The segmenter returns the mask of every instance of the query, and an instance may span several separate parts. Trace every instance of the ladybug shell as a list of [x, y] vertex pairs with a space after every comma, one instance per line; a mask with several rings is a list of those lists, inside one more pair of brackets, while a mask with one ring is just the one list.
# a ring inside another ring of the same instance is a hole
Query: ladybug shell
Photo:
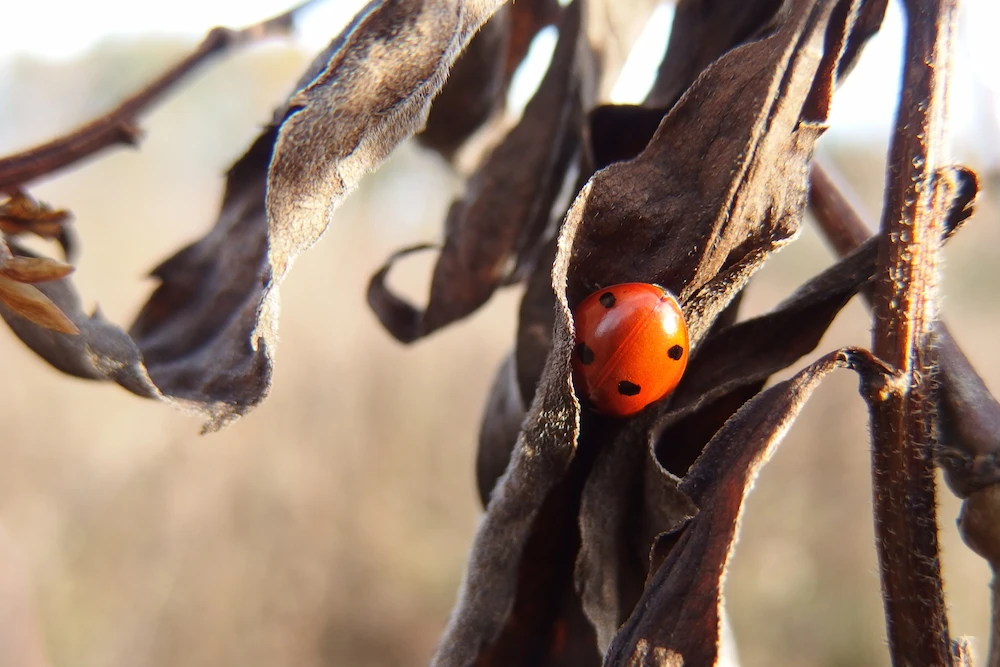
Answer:
[[633, 415], [672, 392], [680, 381], [688, 361], [689, 341], [687, 326], [678, 303], [671, 293], [656, 285], [643, 283], [625, 283], [608, 287], [588, 296], [575, 308], [576, 345], [573, 352], [574, 377], [579, 392], [597, 412], [617, 416]]

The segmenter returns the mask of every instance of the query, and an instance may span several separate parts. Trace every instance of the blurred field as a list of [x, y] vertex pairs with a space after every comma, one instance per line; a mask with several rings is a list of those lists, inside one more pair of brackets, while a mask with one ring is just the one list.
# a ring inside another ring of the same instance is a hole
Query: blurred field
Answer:
[[[480, 411], [494, 370], [512, 342], [517, 293], [506, 291], [475, 317], [406, 349], [381, 330], [363, 300], [369, 274], [398, 246], [438, 238], [445, 208], [457, 184], [434, 158], [409, 145], [349, 200], [325, 238], [299, 261], [283, 289], [282, 334], [273, 392], [263, 406], [219, 435], [198, 437], [199, 421], [118, 389], [64, 377], [37, 360], [6, 329], [0, 335], [4, 383], [0, 384], [0, 522], [30, 580], [53, 664], [79, 667], [269, 665], [425, 665], [448, 615], [480, 508], [474, 488], [473, 461]], [[752, 494], [728, 585], [729, 606], [744, 665], [887, 665], [871, 521], [865, 415], [853, 375], [843, 371], [821, 386]], [[212, 224], [222, 186], [221, 172], [240, 154], [306, 62], [290, 47], [268, 46], [210, 67], [143, 123], [148, 134], [141, 151], [115, 151], [32, 191], [41, 198], [74, 211], [84, 246], [75, 282], [86, 300], [126, 325], [152, 287], [144, 272]], [[0, 109], [0, 152], [6, 153], [54, 135], [99, 112], [182, 52], [184, 44], [105, 45], [80, 63], [52, 64], [23, 61], [8, 64], [4, 96], [18, 101]], [[979, 214], [950, 246], [944, 286], [946, 317], [964, 348], [994, 389], [1000, 388], [995, 338], [1000, 322], [996, 296], [1000, 242], [996, 202], [988, 191]], [[940, 510], [953, 633], [987, 636], [989, 569], [960, 543], [953, 525], [958, 503], [945, 490]], [[830, 259], [811, 227], [754, 281], [747, 304], [749, 314], [765, 310]], [[825, 146], [859, 187], [870, 211], [878, 210], [881, 147]], [[865, 309], [853, 302], [823, 341], [822, 350], [869, 342]], [[429, 262], [416, 260], [394, 277], [395, 285], [424, 280]]]

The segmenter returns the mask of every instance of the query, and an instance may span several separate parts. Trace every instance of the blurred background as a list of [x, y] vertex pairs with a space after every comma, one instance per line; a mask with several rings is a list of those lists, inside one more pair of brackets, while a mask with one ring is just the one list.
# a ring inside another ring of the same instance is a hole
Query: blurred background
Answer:
[[[382, 332], [363, 297], [370, 273], [398, 246], [439, 239], [444, 212], [461, 183], [438, 158], [408, 143], [345, 203], [323, 241], [301, 258], [283, 286], [282, 337], [271, 396], [262, 406], [218, 435], [198, 436], [200, 421], [114, 387], [64, 377], [35, 357], [5, 328], [0, 335], [0, 563], [0, 584], [14, 577], [37, 614], [50, 664], [77, 667], [268, 665], [425, 665], [451, 608], [479, 511], [472, 466], [482, 406], [495, 369], [512, 344], [519, 289], [505, 290], [473, 317], [408, 348]], [[823, 383], [760, 478], [749, 502], [726, 590], [743, 665], [888, 665], [871, 522], [867, 425], [855, 375], [843, 371]], [[109, 318], [127, 326], [153, 286], [147, 270], [212, 226], [228, 166], [241, 154], [324, 40], [334, 35], [361, 3], [337, 0], [304, 17], [298, 39], [273, 41], [211, 63], [144, 119], [141, 150], [113, 150], [30, 189], [36, 197], [74, 212], [83, 247], [74, 280], [86, 303], [100, 306]], [[284, 9], [278, 0], [238, 3], [180, 0], [140, 10], [111, 0], [76, 5], [52, 0], [5, 7], [6, 32], [0, 52], [0, 155], [56, 136], [104, 111], [191, 50], [211, 24], [240, 26]], [[999, 19], [989, 0], [966, 2], [954, 85], [955, 157], [980, 170], [984, 188], [973, 220], [948, 246], [943, 286], [945, 319], [991, 388], [1000, 390], [998, 281], [1000, 254], [995, 169], [997, 160], [995, 44], [986, 35]], [[877, 220], [888, 133], [899, 76], [900, 14], [893, 4], [884, 33], [876, 39], [839, 95], [820, 153], [852, 182], [871, 220]], [[954, 525], [959, 503], [944, 489], [940, 507], [945, 575], [953, 634], [974, 636], [983, 655], [988, 624], [988, 567], [959, 541]], [[745, 314], [762, 313], [833, 259], [810, 221], [799, 241], [778, 255], [750, 286]], [[638, 101], [662, 46], [672, 13], [668, 5], [657, 13], [612, 98]], [[857, 301], [842, 313], [816, 352], [869, 343], [867, 310]], [[515, 91], [512, 111], [527, 98], [554, 40], [543, 33]], [[400, 266], [392, 281], [418, 299], [432, 260], [419, 257]]]

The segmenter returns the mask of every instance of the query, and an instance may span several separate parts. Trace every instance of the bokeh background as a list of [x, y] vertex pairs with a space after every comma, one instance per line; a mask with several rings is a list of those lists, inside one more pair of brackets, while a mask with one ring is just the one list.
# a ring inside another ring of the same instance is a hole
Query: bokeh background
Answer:
[[[41, 624], [41, 641], [52, 665], [79, 667], [267, 665], [417, 665], [427, 663], [451, 607], [480, 510], [472, 474], [479, 419], [492, 374], [512, 344], [519, 289], [507, 289], [473, 317], [409, 348], [382, 332], [363, 299], [368, 278], [387, 255], [402, 245], [439, 239], [444, 212], [461, 183], [438, 158], [408, 143], [349, 199], [321, 243], [301, 258], [283, 286], [282, 335], [271, 397], [257, 410], [217, 435], [198, 436], [200, 421], [117, 388], [64, 377], [36, 358], [6, 329], [0, 330], [0, 560], [0, 581], [17, 580]], [[853, 374], [842, 371], [823, 383], [760, 478], [750, 500], [725, 591], [743, 665], [888, 665], [872, 531], [866, 415]], [[75, 280], [84, 300], [126, 326], [152, 289], [147, 270], [213, 224], [227, 166], [240, 155], [310, 59], [310, 44], [278, 41], [224, 58], [200, 71], [145, 119], [141, 150], [112, 150], [32, 189], [33, 195], [74, 212], [83, 247]], [[101, 113], [193, 48], [193, 34], [112, 36], [56, 56], [23, 49], [0, 59], [0, 154], [28, 147]], [[980, 169], [984, 187], [976, 216], [947, 248], [943, 282], [944, 314], [955, 336], [992, 388], [1000, 388], [997, 348], [1000, 235], [993, 168], [997, 147], [990, 86], [977, 84], [975, 60], [966, 59], [954, 155]], [[821, 141], [821, 155], [851, 180], [866, 211], [879, 211], [887, 124], [892, 112], [878, 83], [898, 77], [898, 43], [886, 38], [861, 60], [853, 108], [839, 101], [832, 132]], [[959, 540], [953, 523], [959, 504], [945, 488], [939, 509], [952, 631], [977, 637], [982, 656], [988, 621], [988, 567]], [[777, 255], [749, 288], [746, 314], [763, 312], [832, 260], [811, 221], [799, 241]], [[867, 310], [856, 300], [839, 317], [816, 353], [869, 341]], [[417, 258], [398, 268], [392, 283], [416, 299], [424, 292], [431, 258]], [[28, 22], [18, 32], [35, 31], [44, 43], [46, 26]], [[12, 623], [9, 603], [0, 602], [0, 624]]]

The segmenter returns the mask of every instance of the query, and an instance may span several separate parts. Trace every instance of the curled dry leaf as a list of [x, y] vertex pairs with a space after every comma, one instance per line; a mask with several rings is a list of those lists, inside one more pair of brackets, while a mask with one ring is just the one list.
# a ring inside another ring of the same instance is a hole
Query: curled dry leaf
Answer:
[[[633, 159], [646, 148], [668, 109], [706, 66], [750, 35], [761, 30], [774, 11], [773, 2], [739, 3], [737, 8], [705, 5], [704, 0], [687, 0], [678, 4], [666, 54], [645, 106], [603, 105], [591, 110], [586, 119], [584, 152], [590, 171], [585, 174], [584, 182], [594, 172], [615, 162]], [[542, 250], [536, 269], [530, 277], [520, 311], [516, 354], [519, 383], [523, 401], [529, 404], [542, 369], [551, 341], [554, 299], [549, 271], [555, 252], [555, 243]], [[710, 37], [703, 48], [685, 36], [693, 33]], [[685, 64], [677, 66], [666, 64], [673, 60], [682, 60]], [[676, 94], [666, 95], [662, 91], [667, 88], [677, 90]], [[687, 49], [696, 47], [698, 53], [688, 54]]]
[[[61, 310], [81, 333], [75, 338], [42, 329], [18, 317], [9, 307], [0, 311], [17, 335], [56, 368], [81, 377], [115, 381], [139, 395], [166, 400], [208, 416], [207, 429], [218, 428], [257, 405], [269, 390], [277, 321], [277, 286], [296, 254], [319, 238], [331, 213], [365, 173], [377, 167], [398, 143], [419, 129], [456, 56], [503, 0], [373, 0], [313, 63], [275, 120], [230, 170], [219, 218], [210, 232], [157, 267], [153, 273], [161, 282], [127, 334], [97, 313], [87, 315], [67, 278], [39, 284], [37, 289]], [[12, 229], [55, 234], [61, 217], [15, 192], [3, 211], [2, 221]]]
[[432, 663], [438, 666], [473, 665], [489, 647], [503, 628], [513, 607], [521, 560], [535, 521], [551, 489], [565, 474], [574, 457], [579, 430], [578, 405], [570, 378], [570, 360], [572, 341], [568, 310], [562, 309], [556, 319], [552, 350], [538, 390], [514, 449], [510, 464], [491, 496], [489, 506], [472, 547], [460, 597]]
[[775, 34], [732, 50], [706, 70], [665, 118], [648, 146], [636, 159], [614, 164], [597, 173], [581, 194], [566, 223], [569, 227], [579, 225], [582, 233], [574, 235], [568, 284], [565, 288], [571, 305], [601, 285], [637, 280], [658, 283], [680, 296], [695, 344], [767, 255], [796, 235], [804, 201], [805, 171], [815, 140], [823, 130], [817, 119], [802, 118], [803, 104], [811, 90], [822, 59], [838, 57], [822, 50], [830, 12], [798, 3]]
[[64, 334], [74, 335], [79, 333], [78, 328], [54, 302], [35, 286], [0, 275], [0, 311], [5, 317], [9, 314], [15, 317], [19, 316], [42, 328]]
[[266, 217], [264, 203], [267, 168], [276, 131], [273, 126], [266, 130], [228, 172], [222, 207], [214, 228], [204, 237], [181, 250], [150, 272], [160, 283], [138, 314], [128, 333], [141, 350], [152, 381], [168, 395], [198, 406], [211, 417], [210, 427], [216, 427], [254, 407], [265, 395], [271, 379], [271, 366], [266, 345], [251, 346], [249, 335], [255, 324], [267, 269]]
[[709, 442], [699, 459], [678, 485], [699, 509], [694, 518], [680, 529], [664, 536], [654, 548], [653, 559], [658, 563], [634, 612], [613, 640], [604, 663], [608, 666], [716, 665], [722, 600], [721, 585], [730, 556], [744, 500], [761, 465], [768, 459], [818, 383], [835, 368], [849, 367], [859, 373], [863, 383], [879, 383], [889, 370], [863, 350], [843, 349], [821, 358], [791, 378], [764, 391], [742, 407]]
[[311, 246], [327, 227], [330, 217], [364, 174], [376, 168], [402, 140], [413, 134], [425, 122], [433, 96], [440, 90], [453, 63], [480, 26], [503, 4], [503, 0], [372, 0], [339, 38], [320, 71], [288, 100], [268, 173], [267, 210], [270, 233], [268, 253], [273, 274], [265, 288], [265, 301], [256, 332], [273, 347], [276, 323], [277, 287], [298, 252]]
[[940, 445], [936, 457], [952, 490], [961, 497], [967, 497], [978, 490], [1000, 484], [1000, 405], [951, 336], [939, 336], [937, 341], [940, 382], [938, 386], [940, 430]]
[[651, 107], [670, 108], [700, 73], [710, 64], [734, 45], [744, 43], [763, 31], [782, 4], [782, 0], [767, 0], [748, 2], [744, 0], [727, 0], [709, 3], [704, 0], [680, 0], [676, 6], [672, 27], [666, 51], [645, 104]]
[[425, 126], [415, 137], [421, 144], [436, 151], [449, 160], [471, 135], [502, 107], [509, 79], [505, 78], [504, 59], [511, 19], [509, 13], [522, 3], [504, 4], [482, 27], [456, 61], [443, 88], [432, 104]]
[[64, 277], [74, 270], [72, 266], [52, 259], [19, 255], [13, 255], [6, 241], [0, 236], [0, 304], [4, 311], [21, 317], [41, 327], [66, 334], [78, 334], [78, 330], [71, 320], [47, 297], [37, 288], [28, 283], [51, 281]]
[[180, 406], [207, 414], [212, 428], [249, 409], [263, 397], [270, 378], [270, 366], [261, 350], [253, 350], [248, 343], [260, 298], [266, 253], [265, 178], [275, 131], [271, 127], [230, 170], [219, 219], [214, 229], [202, 239], [186, 247], [152, 272], [161, 282], [137, 317], [128, 334], [97, 312], [89, 316], [82, 308], [80, 299], [68, 278], [38, 285], [67, 314], [81, 331], [78, 337], [55, 336], [32, 327], [18, 326], [7, 317], [8, 324], [34, 350], [59, 370], [84, 378], [115, 381], [140, 396], [168, 400]]
[[141, 353], [133, 340], [118, 327], [107, 321], [98, 310], [89, 315], [84, 312], [79, 297], [67, 278], [41, 283], [34, 286], [67, 317], [78, 335], [70, 335], [36, 325], [18, 316], [0, 303], [0, 313], [15, 334], [40, 356], [62, 372], [85, 379], [112, 380], [138, 395], [151, 398], [162, 398], [158, 390], [151, 382], [142, 361]]
[[386, 280], [393, 263], [409, 251], [398, 253], [371, 278], [367, 301], [388, 331], [401, 342], [411, 342], [471, 313], [488, 300], [497, 287], [513, 279], [518, 266], [535, 258], [536, 247], [549, 222], [551, 210], [578, 142], [579, 118], [592, 93], [588, 91], [588, 54], [579, 42], [581, 2], [574, 2], [565, 12], [560, 27], [560, 37], [546, 75], [519, 122], [483, 162], [469, 180], [465, 196], [451, 206], [445, 226], [446, 238], [433, 273], [428, 305], [423, 312], [389, 291]]
[[0, 259], [0, 275], [14, 281], [25, 283], [43, 282], [63, 278], [73, 272], [74, 267], [69, 264], [48, 258], [40, 257], [33, 257], [17, 256], [6, 259]]
[[37, 201], [24, 191], [15, 189], [4, 203], [0, 204], [0, 232], [11, 236], [26, 233], [30, 233], [46, 239], [58, 239], [62, 234], [65, 223], [69, 221], [71, 217], [68, 211], [53, 208], [47, 204]]
[[541, 29], [557, 22], [561, 8], [556, 0], [520, 0], [502, 6], [475, 36], [453, 66], [447, 82], [433, 103], [425, 127], [416, 137], [421, 144], [435, 150], [450, 160], [466, 140], [495, 114], [502, 111], [507, 90], [516, 69], [526, 56], [531, 42]]
[[519, 309], [519, 319], [515, 349], [501, 367], [490, 390], [480, 431], [477, 455], [477, 485], [484, 508], [496, 482], [507, 466], [525, 416], [551, 349], [555, 312], [555, 295], [552, 288], [550, 271], [555, 255], [557, 238], [551, 238], [542, 249], [535, 269], [528, 278]]

